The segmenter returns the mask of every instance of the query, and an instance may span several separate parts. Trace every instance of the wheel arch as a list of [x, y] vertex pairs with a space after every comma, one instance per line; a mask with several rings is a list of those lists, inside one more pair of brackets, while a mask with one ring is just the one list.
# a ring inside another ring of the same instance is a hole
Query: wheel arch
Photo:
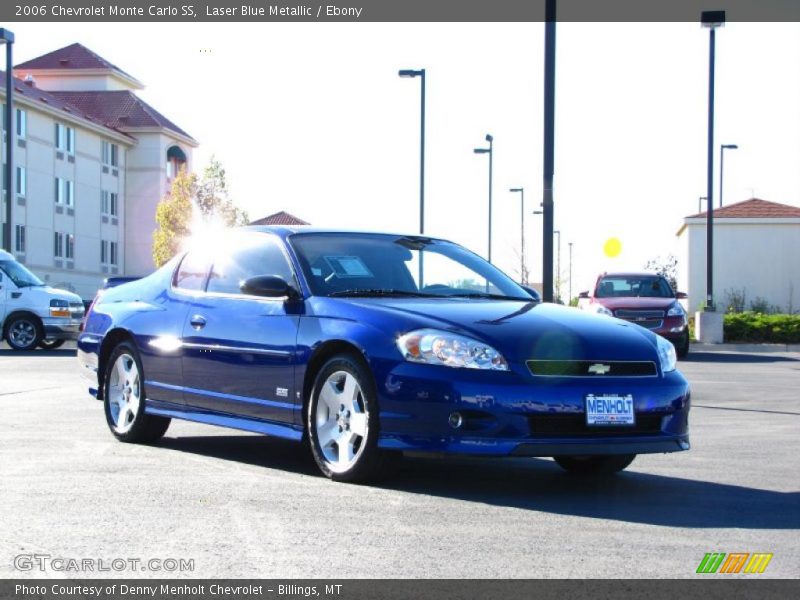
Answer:
[[135, 339], [131, 332], [123, 328], [114, 328], [107, 332], [103, 339], [98, 355], [97, 371], [98, 385], [98, 391], [97, 398], [102, 401], [104, 393], [103, 385], [107, 363], [112, 351], [118, 344], [124, 341], [129, 341], [135, 346]]
[[315, 379], [320, 370], [327, 361], [334, 356], [343, 354], [351, 356], [366, 368], [371, 377], [371, 384], [375, 386], [374, 376], [368, 360], [363, 349], [351, 341], [338, 339], [336, 340], [327, 340], [314, 349], [307, 363], [304, 375], [302, 391], [302, 422], [305, 430], [305, 416]]

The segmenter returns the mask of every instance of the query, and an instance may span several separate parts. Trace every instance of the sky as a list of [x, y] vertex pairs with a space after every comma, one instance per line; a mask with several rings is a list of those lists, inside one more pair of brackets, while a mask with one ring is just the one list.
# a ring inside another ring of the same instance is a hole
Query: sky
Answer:
[[[398, 68], [427, 69], [426, 234], [452, 239], [485, 256], [487, 247], [488, 157], [472, 153], [490, 132], [494, 137], [493, 262], [516, 279], [519, 273], [520, 197], [508, 188], [524, 186], [526, 254], [532, 281], [541, 281], [542, 217], [533, 215], [542, 198], [543, 62], [543, 23], [460, 24], [364, 23], [133, 24], [14, 24], [17, 63], [78, 41], [145, 83], [141, 96], [201, 142], [193, 157], [198, 170], [214, 155], [224, 164], [234, 200], [255, 219], [283, 209], [318, 226], [415, 233], [419, 227], [419, 79], [399, 79]], [[572, 294], [590, 288], [599, 272], [643, 268], [648, 259], [676, 254], [685, 273], [685, 258], [677, 232], [685, 216], [698, 212], [698, 197], [706, 195], [708, 71], [708, 32], [695, 23], [557, 24], [555, 200], [555, 227], [561, 231], [561, 273], [564, 297], [569, 289], [569, 242], [573, 243]], [[800, 24], [729, 23], [717, 33], [717, 104], [715, 150], [715, 203], [718, 207], [719, 143], [737, 144], [739, 149], [725, 152], [724, 203], [755, 197], [800, 206]], [[611, 237], [621, 241], [621, 254], [610, 259], [602, 248]]]

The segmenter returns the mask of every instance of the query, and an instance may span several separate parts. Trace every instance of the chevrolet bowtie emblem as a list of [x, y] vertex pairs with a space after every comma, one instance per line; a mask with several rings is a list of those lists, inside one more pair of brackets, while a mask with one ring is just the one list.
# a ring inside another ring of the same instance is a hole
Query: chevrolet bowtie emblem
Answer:
[[588, 372], [593, 374], [602, 375], [608, 373], [611, 369], [610, 365], [602, 364], [598, 363], [592, 365], [588, 367]]

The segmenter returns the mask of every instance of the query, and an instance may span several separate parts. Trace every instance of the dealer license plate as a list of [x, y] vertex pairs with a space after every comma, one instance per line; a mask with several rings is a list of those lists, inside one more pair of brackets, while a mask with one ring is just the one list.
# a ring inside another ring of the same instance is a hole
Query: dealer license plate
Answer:
[[586, 396], [586, 411], [587, 425], [594, 426], [617, 425], [635, 425], [635, 420], [632, 394], [625, 395], [605, 394], [598, 395], [590, 394]]

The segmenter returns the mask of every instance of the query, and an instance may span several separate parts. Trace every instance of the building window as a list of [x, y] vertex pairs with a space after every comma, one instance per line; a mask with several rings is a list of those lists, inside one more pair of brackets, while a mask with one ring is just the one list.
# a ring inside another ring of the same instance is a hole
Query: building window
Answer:
[[102, 145], [102, 163], [114, 167], [118, 167], [118, 156], [119, 154], [118, 145], [103, 140]]
[[54, 232], [54, 258], [63, 258], [64, 246], [64, 234], [59, 232]]
[[16, 109], [16, 133], [17, 137], [21, 138], [25, 138], [27, 134], [27, 114], [25, 110], [21, 109]]
[[16, 166], [16, 178], [15, 182], [16, 194], [19, 196], [25, 196], [27, 187], [26, 168], [21, 166]]
[[177, 146], [171, 146], [167, 151], [166, 172], [168, 180], [177, 176], [181, 169], [186, 166], [187, 160], [185, 153]]
[[74, 259], [74, 246], [75, 236], [72, 234], [65, 234], [65, 254], [67, 259]]
[[118, 243], [105, 240], [101, 240], [101, 264], [105, 265], [118, 266]]
[[18, 253], [25, 253], [26, 249], [25, 226], [17, 224], [15, 227], [15, 251]]
[[64, 125], [60, 123], [55, 123], [55, 144], [57, 149], [68, 153], [69, 154], [74, 154], [75, 148], [75, 132], [73, 128]]
[[65, 205], [71, 208], [74, 204], [74, 182], [63, 178], [55, 177], [55, 200], [56, 204]]
[[118, 214], [118, 194], [116, 193], [106, 191], [102, 191], [102, 213], [108, 215], [116, 217]]

